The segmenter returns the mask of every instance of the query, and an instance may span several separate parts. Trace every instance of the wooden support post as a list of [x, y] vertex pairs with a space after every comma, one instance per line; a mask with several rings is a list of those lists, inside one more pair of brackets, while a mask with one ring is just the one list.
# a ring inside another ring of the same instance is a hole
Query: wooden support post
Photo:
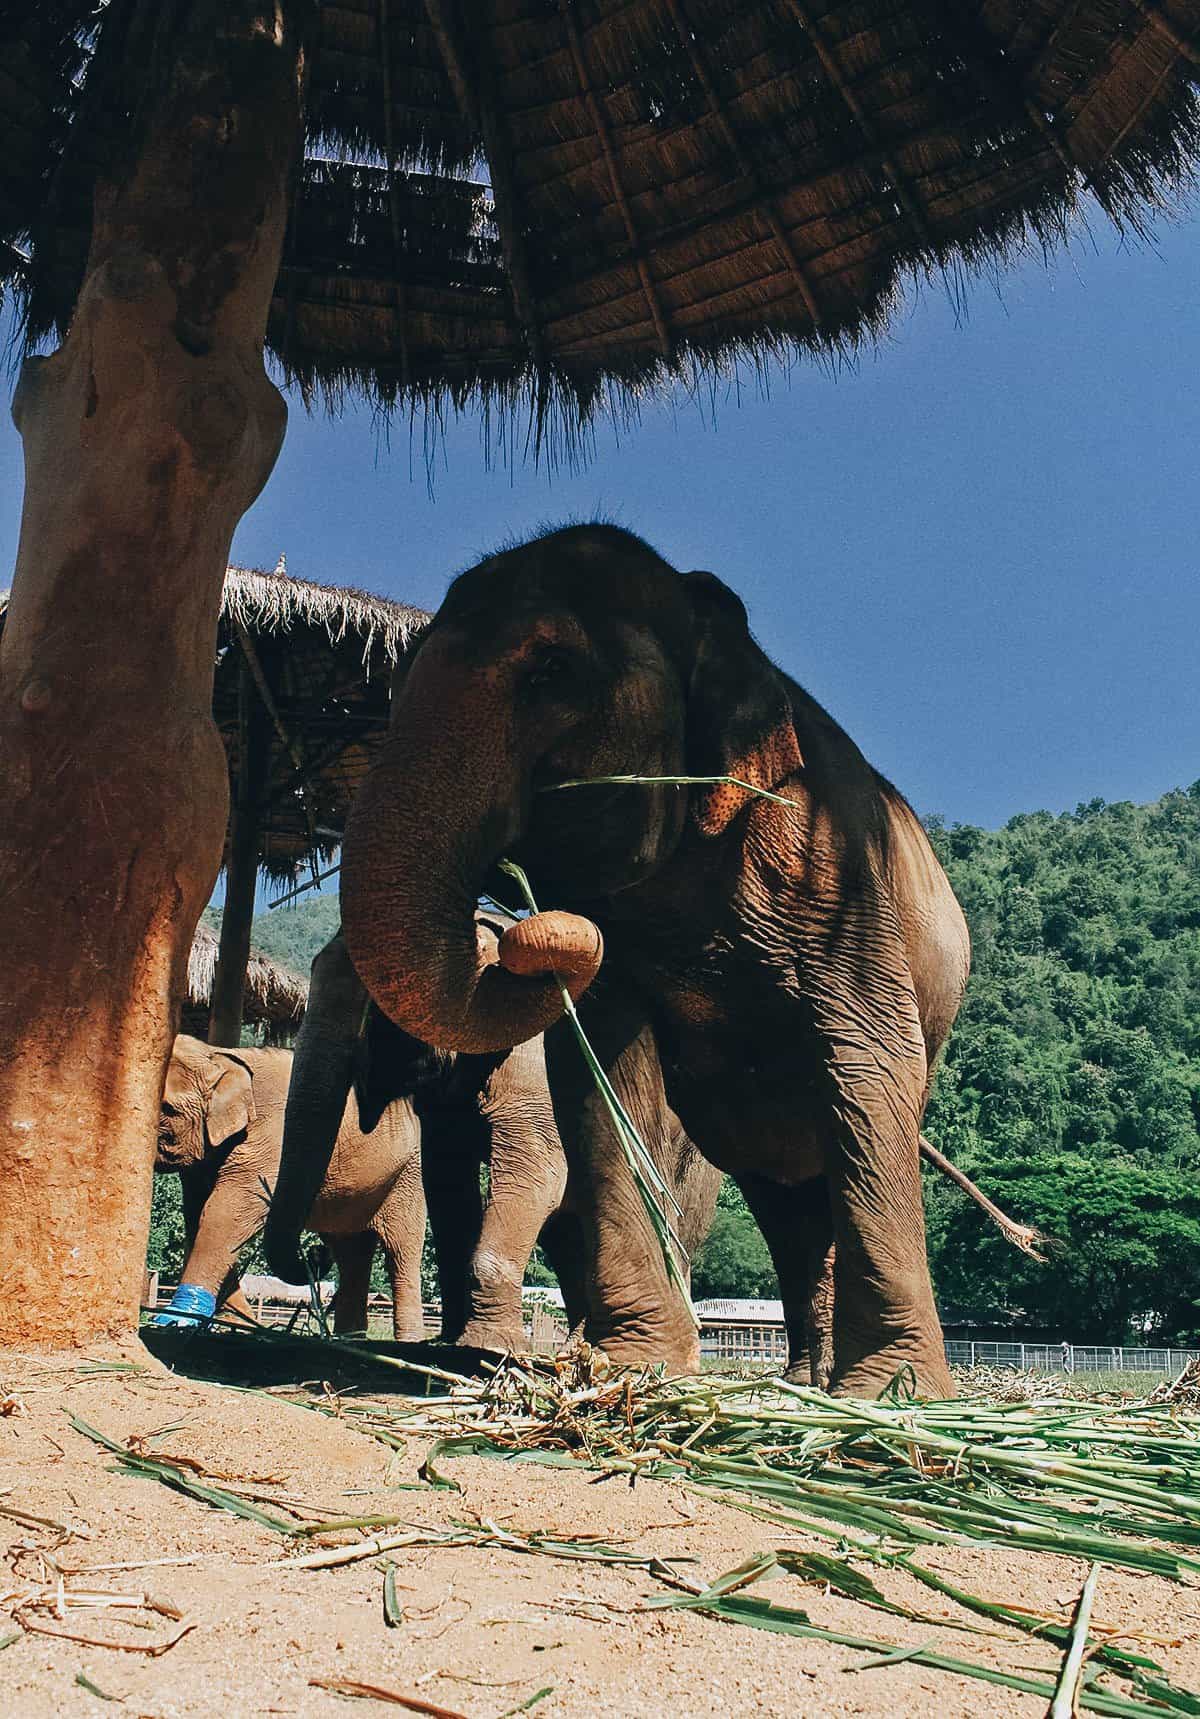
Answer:
[[256, 695], [254, 680], [249, 663], [243, 658], [239, 668], [239, 771], [231, 811], [225, 897], [211, 1000], [208, 1038], [211, 1044], [236, 1047], [240, 1042], [243, 1013], [245, 980], [249, 959], [256, 884], [261, 858], [261, 822], [263, 795], [270, 755], [267, 713]]

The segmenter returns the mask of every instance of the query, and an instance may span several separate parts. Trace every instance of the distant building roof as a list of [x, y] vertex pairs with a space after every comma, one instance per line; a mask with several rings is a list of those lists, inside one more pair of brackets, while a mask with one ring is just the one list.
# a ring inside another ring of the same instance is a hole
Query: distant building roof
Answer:
[[782, 1323], [784, 1319], [782, 1300], [728, 1298], [704, 1300], [694, 1303], [694, 1310], [700, 1321], [757, 1321]]

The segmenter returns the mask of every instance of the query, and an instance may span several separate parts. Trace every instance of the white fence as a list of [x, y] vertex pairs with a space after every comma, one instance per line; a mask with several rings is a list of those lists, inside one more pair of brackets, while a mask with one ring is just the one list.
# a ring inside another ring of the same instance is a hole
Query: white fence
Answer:
[[945, 1345], [947, 1358], [951, 1365], [973, 1366], [977, 1365], [1045, 1372], [1141, 1372], [1175, 1375], [1200, 1354], [1197, 1350], [1169, 1348], [1124, 1348], [1119, 1346], [990, 1342], [947, 1339]]

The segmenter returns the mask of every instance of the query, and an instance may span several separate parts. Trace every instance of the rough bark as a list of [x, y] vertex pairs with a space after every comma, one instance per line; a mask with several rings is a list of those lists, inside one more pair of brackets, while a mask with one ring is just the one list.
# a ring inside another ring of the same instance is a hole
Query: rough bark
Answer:
[[91, 249], [69, 332], [56, 354], [26, 362], [12, 410], [25, 446], [26, 505], [0, 660], [0, 1228], [0, 1342], [86, 1343], [134, 1324], [145, 1247], [157, 1113], [191, 936], [218, 869], [228, 803], [223, 754], [210, 714], [215, 628], [232, 530], [269, 475], [282, 439], [286, 409], [263, 369], [261, 343], [282, 245], [290, 170], [300, 132], [300, 48], [278, 7], [253, 0], [164, 0], [136, 11], [157, 49], [106, 105], [135, 116], [96, 184]]

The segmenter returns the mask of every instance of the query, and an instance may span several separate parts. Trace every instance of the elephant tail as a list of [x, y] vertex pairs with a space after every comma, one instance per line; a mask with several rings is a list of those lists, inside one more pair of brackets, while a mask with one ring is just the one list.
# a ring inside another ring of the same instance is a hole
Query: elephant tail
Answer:
[[997, 1225], [1008, 1241], [1037, 1262], [1046, 1263], [1045, 1249], [1051, 1245], [1049, 1239], [1033, 1226], [1022, 1224], [1011, 1218], [987, 1196], [977, 1186], [967, 1175], [947, 1158], [923, 1134], [920, 1139], [920, 1150], [923, 1157], [969, 1196]]

